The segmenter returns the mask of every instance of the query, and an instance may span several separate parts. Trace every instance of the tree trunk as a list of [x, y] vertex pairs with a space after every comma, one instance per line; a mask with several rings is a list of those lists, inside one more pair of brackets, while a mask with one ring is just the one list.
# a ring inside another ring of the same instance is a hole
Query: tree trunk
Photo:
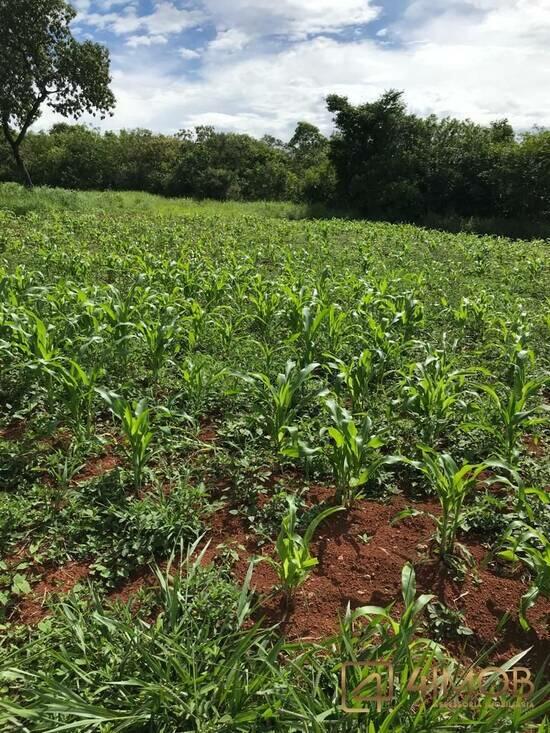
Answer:
[[15, 161], [20, 172], [22, 174], [24, 186], [29, 189], [33, 189], [33, 183], [31, 177], [25, 164], [20, 154], [19, 145], [10, 141], [10, 143]]
[[15, 139], [11, 133], [7, 119], [3, 117], [1, 121], [4, 134], [4, 136], [10, 147], [18, 169], [22, 176], [24, 185], [29, 189], [33, 189], [33, 182], [22, 158], [20, 152], [20, 145], [26, 132], [26, 128], [24, 128], [18, 137]]

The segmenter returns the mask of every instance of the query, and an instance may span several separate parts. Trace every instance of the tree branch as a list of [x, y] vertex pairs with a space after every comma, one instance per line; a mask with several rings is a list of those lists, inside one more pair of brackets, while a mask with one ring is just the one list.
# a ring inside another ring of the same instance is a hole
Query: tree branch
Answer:
[[37, 98], [25, 120], [25, 121], [15, 141], [15, 145], [18, 147], [23, 140], [29, 128], [34, 121], [36, 115], [41, 105], [45, 99], [47, 95], [43, 93], [40, 97]]

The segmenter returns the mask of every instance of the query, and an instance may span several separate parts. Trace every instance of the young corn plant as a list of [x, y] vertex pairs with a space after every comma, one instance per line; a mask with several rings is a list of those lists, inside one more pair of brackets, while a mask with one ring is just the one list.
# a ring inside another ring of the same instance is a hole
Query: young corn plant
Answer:
[[192, 412], [196, 414], [201, 412], [213, 391], [215, 386], [219, 384], [226, 372], [225, 368], [216, 367], [208, 358], [199, 354], [197, 354], [192, 357], [185, 358], [180, 371], [183, 384], [183, 388], [182, 393]]
[[531, 577], [531, 585], [520, 600], [519, 619], [521, 627], [525, 630], [529, 630], [530, 626], [526, 613], [541, 595], [550, 597], [550, 539], [541, 532], [523, 522], [519, 521], [512, 523], [501, 544], [503, 548], [497, 553], [499, 557], [507, 561], [524, 564], [529, 570]]
[[123, 432], [127, 441], [129, 457], [131, 461], [135, 488], [138, 490], [142, 487], [145, 469], [147, 462], [151, 456], [150, 445], [153, 435], [150, 426], [150, 410], [146, 405], [145, 399], [132, 404], [116, 394], [102, 388], [95, 389], [108, 405], [113, 415], [120, 420]]
[[362, 488], [374, 482], [383, 466], [398, 461], [395, 457], [383, 455], [380, 450], [384, 443], [381, 435], [374, 432], [371, 417], [365, 416], [360, 423], [356, 422], [351, 413], [339, 404], [332, 396], [324, 401], [333, 424], [321, 430], [321, 436], [328, 435], [331, 441], [327, 451], [336, 484], [335, 502], [348, 507], [364, 494]]
[[152, 373], [153, 383], [157, 382], [161, 370], [168, 360], [170, 354], [174, 354], [174, 350], [172, 347], [175, 341], [176, 329], [175, 322], [168, 319], [162, 319], [149, 322], [141, 321], [137, 326], [138, 331], [147, 346], [149, 360]]
[[109, 299], [105, 302], [101, 304], [101, 310], [108, 324], [114, 340], [115, 351], [125, 368], [128, 360], [128, 348], [130, 341], [135, 337], [134, 328], [135, 330], [134, 315], [135, 308], [134, 297], [134, 292], [135, 288], [131, 288], [128, 294], [125, 296], [120, 293], [118, 289], [111, 285], [109, 288]]
[[366, 631], [371, 631], [373, 637], [378, 637], [376, 645], [376, 658], [381, 659], [389, 656], [396, 670], [411, 669], [418, 664], [418, 655], [423, 656], [429, 647], [441, 659], [444, 651], [432, 640], [417, 638], [416, 634], [421, 623], [424, 610], [435, 597], [431, 594], [423, 594], [417, 597], [416, 579], [413, 566], [408, 563], [402, 568], [401, 579], [401, 588], [404, 610], [400, 618], [392, 614], [392, 607], [364, 606], [352, 611], [348, 609], [343, 625], [343, 633], [354, 631], [354, 627], [360, 619], [363, 625], [366, 618], [369, 622]]
[[329, 507], [312, 519], [302, 536], [296, 528], [297, 520], [296, 504], [294, 497], [288, 496], [288, 510], [282, 521], [280, 530], [276, 544], [276, 558], [267, 558], [267, 560], [277, 572], [279, 579], [287, 604], [291, 601], [298, 587], [305, 582], [313, 567], [318, 564], [318, 560], [310, 553], [310, 545], [316, 530], [323, 521], [336, 512], [342, 511], [344, 507]]
[[478, 385], [478, 389], [489, 397], [494, 411], [494, 420], [490, 423], [485, 419], [469, 422], [463, 426], [467, 429], [479, 429], [488, 433], [493, 437], [498, 456], [514, 468], [517, 467], [521, 453], [520, 448], [522, 436], [528, 428], [548, 422], [548, 417], [540, 415], [549, 410], [545, 405], [530, 405], [533, 399], [544, 385], [548, 383], [548, 378], [529, 378], [527, 365], [533, 362], [533, 353], [522, 349], [516, 351], [510, 370], [509, 384], [498, 389], [486, 384]]
[[60, 363], [54, 372], [55, 379], [60, 386], [64, 405], [70, 416], [73, 427], [77, 433], [89, 436], [92, 430], [93, 404], [95, 393], [95, 387], [100, 377], [104, 374], [104, 370], [96, 367], [87, 372], [75, 360], [68, 360], [68, 367]]
[[236, 374], [247, 383], [253, 386], [256, 399], [260, 407], [260, 418], [265, 426], [265, 430], [279, 450], [283, 447], [286, 437], [284, 428], [292, 424], [297, 414], [298, 408], [304, 405], [307, 399], [303, 392], [303, 388], [318, 367], [318, 363], [311, 363], [301, 369], [298, 368], [295, 362], [289, 360], [286, 365], [285, 372], [278, 375], [274, 384], [265, 373]]
[[351, 398], [353, 410], [359, 412], [365, 409], [372, 391], [373, 387], [377, 380], [377, 369], [380, 356], [369, 349], [365, 349], [349, 362], [336, 358], [329, 366], [336, 372], [337, 386], [336, 390], [339, 394], [346, 393]]
[[462, 398], [466, 372], [459, 370], [451, 370], [446, 362], [445, 357], [431, 354], [424, 361], [415, 363], [406, 374], [401, 386], [405, 411], [420, 425], [422, 443], [431, 446], [435, 446], [443, 434], [447, 432], [452, 419], [457, 412], [466, 408], [466, 404]]
[[329, 315], [329, 308], [324, 308], [316, 301], [304, 306], [301, 312], [301, 317], [293, 333], [290, 338], [290, 342], [296, 342], [299, 346], [299, 350], [302, 355], [301, 364], [306, 365], [313, 362], [314, 357], [320, 352], [319, 343], [321, 332], [321, 327], [323, 323]]
[[[465, 563], [470, 561], [470, 555], [466, 548], [457, 542], [457, 534], [467, 515], [464, 508], [465, 501], [470, 491], [474, 486], [480, 473], [487, 468], [487, 464], [465, 464], [459, 467], [448, 453], [439, 453], [421, 445], [423, 455], [422, 460], [401, 459], [407, 464], [422, 472], [437, 495], [441, 508], [441, 516], [437, 517], [429, 514], [436, 524], [436, 533], [434, 539], [437, 553], [441, 560], [450, 567], [462, 571]], [[395, 522], [407, 517], [420, 515], [426, 512], [408, 508], [398, 514], [393, 521]]]

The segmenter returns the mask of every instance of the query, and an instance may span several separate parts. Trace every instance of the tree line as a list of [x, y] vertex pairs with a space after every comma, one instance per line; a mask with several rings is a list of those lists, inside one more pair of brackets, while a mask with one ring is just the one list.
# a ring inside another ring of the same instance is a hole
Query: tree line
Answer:
[[[389, 91], [375, 101], [354, 107], [346, 98], [334, 95], [327, 98], [328, 108], [334, 114], [335, 132], [328, 138], [308, 122], [299, 122], [291, 139], [286, 142], [267, 136], [259, 140], [245, 134], [222, 132], [206, 126], [168, 136], [141, 129], [104, 132], [83, 125], [55, 124], [49, 132], [28, 132], [21, 149], [35, 184], [81, 189], [139, 190], [163, 195], [230, 200], [294, 200], [348, 211], [364, 216], [397, 220], [424, 221], [429, 215], [550, 221], [550, 131], [537, 130], [517, 135], [505, 119], [486, 126], [450, 118], [420, 117], [407, 111], [402, 92]], [[0, 147], [0, 179], [6, 181], [21, 178], [7, 145]]]

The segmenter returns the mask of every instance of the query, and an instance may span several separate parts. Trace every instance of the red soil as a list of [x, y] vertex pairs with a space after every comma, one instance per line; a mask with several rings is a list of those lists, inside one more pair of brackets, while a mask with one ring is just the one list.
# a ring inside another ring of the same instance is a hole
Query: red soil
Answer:
[[[267, 594], [258, 612], [269, 623], [280, 623], [280, 629], [289, 639], [322, 638], [334, 633], [349, 603], [352, 609], [366, 605], [386, 606], [395, 601], [395, 614], [401, 613], [401, 570], [407, 560], [415, 564], [418, 592], [433, 593], [450, 608], [460, 610], [474, 634], [465, 645], [455, 649], [463, 659], [475, 658], [482, 649], [498, 641], [498, 647], [491, 659], [501, 662], [533, 645], [533, 650], [525, 661], [536, 671], [550, 654], [550, 600], [541, 598], [527, 614], [533, 629], [525, 633], [516, 621], [520, 598], [528, 587], [521, 577], [503, 577], [482, 566], [487, 551], [477, 543], [468, 545], [478, 565], [479, 582], [469, 573], [462, 583], [455, 581], [440, 563], [427, 557], [428, 542], [433, 532], [433, 522], [427, 517], [414, 517], [392, 526], [389, 521], [408, 504], [402, 497], [396, 497], [388, 504], [372, 501], [361, 501], [350, 511], [332, 516], [319, 528], [312, 550], [319, 563], [303, 586], [299, 588], [291, 608], [286, 610], [281, 594], [272, 592], [277, 583], [275, 571], [268, 563], [261, 562], [255, 567], [252, 584], [260, 594]], [[240, 518], [229, 514], [225, 508], [215, 516], [212, 541], [204, 560], [209, 561], [216, 555], [216, 546], [222, 543], [245, 548], [235, 568], [236, 579], [242, 582], [251, 556], [255, 555], [255, 541]], [[323, 500], [332, 492], [315, 487], [310, 494], [311, 499]], [[439, 506], [429, 503], [414, 503], [415, 508], [438, 514]], [[497, 632], [498, 625], [505, 612], [511, 615], [505, 631]], [[370, 538], [366, 543], [359, 537], [366, 534]]]
[[198, 440], [204, 443], [210, 443], [212, 444], [216, 442], [218, 438], [217, 429], [216, 425], [207, 423], [206, 423], [201, 426], [200, 431], [198, 435]]
[[18, 441], [22, 439], [26, 430], [26, 422], [23, 420], [16, 420], [11, 423], [7, 427], [0, 429], [0, 438], [7, 441]]
[[122, 459], [118, 456], [111, 453], [107, 453], [101, 456], [90, 458], [84, 467], [73, 480], [74, 483], [80, 483], [102, 475], [114, 469], [122, 464]]
[[[156, 583], [156, 577], [150, 569], [146, 568], [142, 568], [133, 575], [131, 579], [122, 585], [116, 590], [109, 594], [108, 599], [113, 602], [118, 602], [123, 604], [127, 604], [136, 596], [138, 592], [145, 588], [155, 587]], [[132, 606], [135, 611], [137, 606]]]
[[85, 579], [89, 573], [89, 565], [85, 563], [70, 562], [61, 567], [45, 571], [42, 578], [32, 589], [32, 593], [22, 598], [15, 611], [15, 620], [20, 623], [30, 625], [37, 624], [49, 614], [45, 606], [46, 599], [53, 594], [65, 594], [72, 590], [76, 584]]
[[534, 458], [540, 458], [544, 457], [547, 452], [547, 447], [544, 441], [536, 438], [531, 435], [525, 435], [522, 442], [527, 453]]

